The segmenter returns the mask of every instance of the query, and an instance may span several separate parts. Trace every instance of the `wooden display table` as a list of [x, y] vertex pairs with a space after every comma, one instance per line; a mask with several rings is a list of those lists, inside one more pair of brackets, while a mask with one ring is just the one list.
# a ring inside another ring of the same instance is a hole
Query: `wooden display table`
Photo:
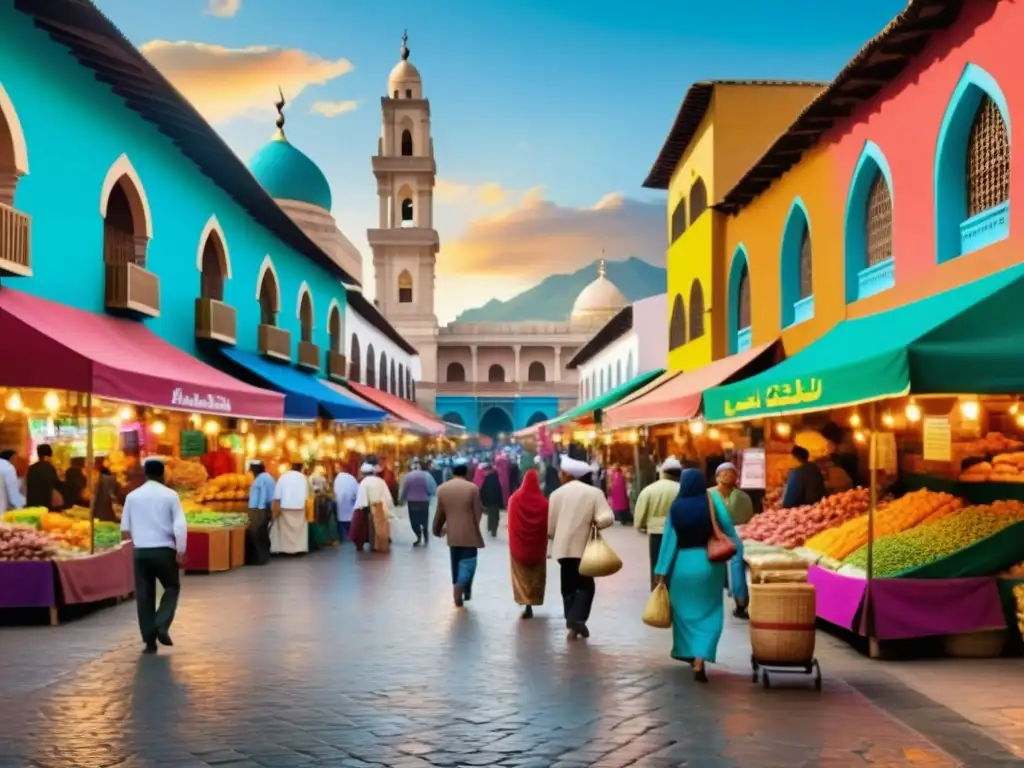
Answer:
[[230, 567], [233, 569], [241, 567], [245, 565], [246, 542], [246, 527], [239, 526], [234, 528], [229, 529], [230, 537]]
[[230, 529], [224, 528], [214, 528], [194, 527], [188, 529], [187, 549], [185, 567], [186, 573], [210, 573], [227, 571], [231, 569], [231, 537]]

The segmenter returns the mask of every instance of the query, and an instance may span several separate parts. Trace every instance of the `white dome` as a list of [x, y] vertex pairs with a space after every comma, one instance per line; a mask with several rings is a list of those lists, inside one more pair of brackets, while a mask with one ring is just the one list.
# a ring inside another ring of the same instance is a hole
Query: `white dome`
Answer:
[[605, 321], [630, 303], [622, 293], [606, 276], [606, 268], [604, 260], [600, 260], [598, 268], [598, 277], [581, 291], [573, 305], [571, 317], [571, 321]]
[[418, 99], [422, 98], [422, 79], [416, 67], [408, 61], [410, 53], [407, 43], [407, 35], [403, 34], [401, 50], [401, 59], [392, 70], [388, 79], [388, 96], [397, 99], [409, 98]]

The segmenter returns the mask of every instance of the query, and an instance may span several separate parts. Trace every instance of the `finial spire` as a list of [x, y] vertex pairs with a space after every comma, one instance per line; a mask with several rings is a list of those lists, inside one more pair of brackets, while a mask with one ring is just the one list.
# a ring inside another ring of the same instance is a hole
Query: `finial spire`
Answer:
[[410, 54], [410, 50], [407, 45], [408, 39], [407, 30], [403, 30], [402, 43], [400, 50], [402, 61], [408, 61]]
[[283, 113], [283, 109], [287, 103], [280, 86], [278, 86], [279, 98], [275, 103], [275, 107], [277, 111], [276, 125], [277, 131], [275, 138], [278, 139], [283, 140], [285, 137], [283, 129], [285, 124], [285, 117]]
[[598, 277], [602, 278], [606, 277], [607, 269], [606, 261], [604, 257], [604, 253], [602, 250], [602, 258], [598, 262]]

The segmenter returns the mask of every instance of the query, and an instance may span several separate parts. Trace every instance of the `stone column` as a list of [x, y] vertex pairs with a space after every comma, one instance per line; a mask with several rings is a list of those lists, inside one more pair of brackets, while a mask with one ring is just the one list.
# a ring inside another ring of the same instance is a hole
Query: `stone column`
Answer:
[[471, 345], [471, 370], [469, 378], [469, 381], [476, 382], [479, 380], [478, 375], [478, 363], [477, 354], [478, 350], [476, 345]]
[[553, 381], [557, 383], [561, 381], [562, 373], [561, 352], [561, 348], [556, 346], [554, 349], [554, 374]]
[[514, 359], [512, 382], [520, 382], [520, 362], [522, 345], [513, 345]]
[[430, 190], [418, 189], [416, 195], [416, 199], [415, 222], [417, 227], [428, 229], [433, 228], [432, 219], [432, 213], [430, 203]]
[[379, 229], [386, 229], [390, 227], [388, 214], [389, 204], [389, 196], [382, 190], [378, 190], [379, 200]]

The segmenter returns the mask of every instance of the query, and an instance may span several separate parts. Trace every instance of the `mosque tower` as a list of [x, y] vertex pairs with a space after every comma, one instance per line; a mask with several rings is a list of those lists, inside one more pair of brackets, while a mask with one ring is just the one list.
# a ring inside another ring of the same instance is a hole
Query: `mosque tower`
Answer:
[[377, 153], [372, 159], [372, 167], [377, 183], [379, 206], [379, 226], [366, 232], [373, 255], [377, 307], [399, 333], [417, 349], [420, 357], [422, 379], [416, 386], [417, 403], [434, 411], [438, 376], [437, 351], [438, 324], [435, 312], [435, 276], [439, 237], [433, 225], [433, 189], [437, 178], [430, 124], [430, 103], [424, 96], [421, 76], [409, 59], [408, 37], [403, 33], [400, 59], [389, 75], [386, 95], [382, 97], [382, 130]]

